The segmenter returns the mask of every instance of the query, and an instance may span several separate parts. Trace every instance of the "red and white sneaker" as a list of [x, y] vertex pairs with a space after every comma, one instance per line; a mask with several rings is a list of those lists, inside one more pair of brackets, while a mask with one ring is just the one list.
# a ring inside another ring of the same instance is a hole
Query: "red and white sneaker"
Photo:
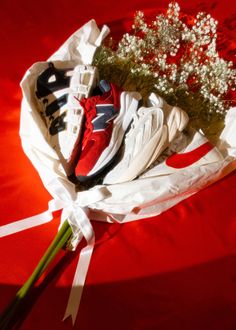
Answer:
[[136, 112], [141, 95], [137, 92], [121, 92], [114, 84], [103, 81], [100, 82], [100, 88], [104, 94], [82, 99], [80, 102], [84, 110], [85, 122], [85, 126], [80, 156], [75, 171], [75, 173], [79, 181], [84, 181], [99, 174], [113, 159], [117, 153], [122, 143], [124, 135], [132, 120], [134, 112]]
[[208, 140], [204, 135], [199, 132], [195, 132], [194, 130], [189, 130], [188, 134], [180, 134], [175, 141], [174, 139], [171, 145], [166, 151], [147, 171], [142, 174], [139, 178], [147, 178], [168, 175], [175, 173], [181, 173], [181, 171], [189, 171], [194, 168], [197, 167], [205, 166], [209, 164], [221, 161], [223, 158], [221, 154], [217, 148], [211, 143]]

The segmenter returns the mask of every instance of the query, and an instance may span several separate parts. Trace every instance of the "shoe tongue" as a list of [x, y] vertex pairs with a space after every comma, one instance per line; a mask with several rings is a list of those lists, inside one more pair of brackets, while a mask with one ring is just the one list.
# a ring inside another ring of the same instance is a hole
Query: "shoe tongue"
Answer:
[[105, 80], [101, 80], [97, 86], [93, 89], [92, 96], [103, 96], [103, 95], [111, 90], [111, 86], [109, 82]]
[[103, 93], [108, 92], [110, 91], [111, 87], [109, 82], [105, 80], [101, 80], [99, 84], [99, 87]]

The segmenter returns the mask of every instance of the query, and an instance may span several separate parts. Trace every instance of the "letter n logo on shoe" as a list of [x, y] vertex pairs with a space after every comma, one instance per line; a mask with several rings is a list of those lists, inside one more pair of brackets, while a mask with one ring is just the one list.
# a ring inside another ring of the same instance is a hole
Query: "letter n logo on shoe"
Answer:
[[114, 109], [114, 105], [112, 104], [97, 104], [96, 107], [97, 116], [92, 120], [93, 128], [94, 128], [93, 131], [100, 131], [105, 130], [108, 126], [110, 121], [112, 121], [118, 114], [118, 112]]

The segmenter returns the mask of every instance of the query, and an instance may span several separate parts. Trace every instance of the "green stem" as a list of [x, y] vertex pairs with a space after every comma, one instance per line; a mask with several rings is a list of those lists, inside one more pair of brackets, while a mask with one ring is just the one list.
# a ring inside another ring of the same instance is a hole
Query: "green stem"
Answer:
[[65, 245], [72, 233], [72, 231], [68, 221], [65, 221], [52, 242], [39, 262], [37, 266], [31, 275], [28, 279], [20, 289], [13, 300], [10, 304], [0, 316], [0, 330], [10, 329], [9, 327], [18, 309], [20, 304], [24, 299], [27, 294], [49, 265], [55, 257], [61, 248]]
[[58, 232], [56, 236], [39, 262], [37, 266], [29, 278], [17, 293], [16, 295], [20, 298], [24, 297], [26, 295], [28, 291], [40, 277], [49, 264], [54, 258], [58, 252], [64, 245], [67, 241], [71, 234], [71, 228], [68, 223], [66, 220]]

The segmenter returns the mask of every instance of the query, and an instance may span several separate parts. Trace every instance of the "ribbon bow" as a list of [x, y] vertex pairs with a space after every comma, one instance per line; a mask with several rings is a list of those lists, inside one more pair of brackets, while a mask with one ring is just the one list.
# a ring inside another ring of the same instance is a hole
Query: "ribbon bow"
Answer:
[[70, 249], [75, 250], [78, 244], [84, 236], [88, 245], [81, 250], [79, 260], [76, 269], [68, 302], [63, 320], [70, 316], [72, 317], [72, 323], [75, 323], [76, 318], [79, 307], [85, 281], [92, 254], [95, 242], [95, 238], [94, 231], [88, 216], [89, 204], [95, 203], [107, 197], [108, 191], [104, 186], [96, 189], [77, 193], [76, 199], [72, 199], [69, 194], [57, 194], [61, 196], [48, 202], [48, 210], [40, 214], [11, 223], [0, 227], [0, 237], [4, 237], [45, 223], [50, 222], [53, 218], [53, 212], [60, 210], [62, 210], [61, 219], [61, 224], [66, 220], [67, 220], [72, 230], [73, 235], [70, 241]]

